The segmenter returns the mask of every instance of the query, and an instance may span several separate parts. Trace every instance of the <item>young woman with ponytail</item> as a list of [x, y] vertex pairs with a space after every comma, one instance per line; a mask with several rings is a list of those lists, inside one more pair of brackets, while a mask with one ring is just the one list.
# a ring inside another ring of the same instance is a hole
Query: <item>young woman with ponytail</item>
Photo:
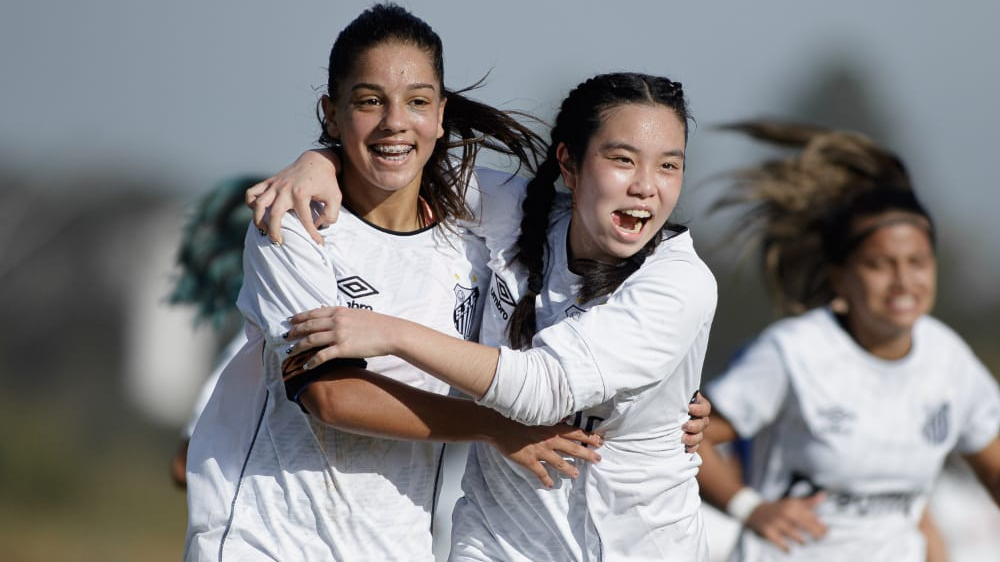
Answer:
[[[513, 232], [497, 232], [518, 209], [490, 207], [495, 200], [485, 201], [479, 233], [494, 244], [507, 240], [513, 244], [493, 251], [489, 265], [493, 272], [480, 341], [490, 346], [449, 337], [400, 318], [342, 307], [325, 307], [294, 316], [288, 339], [297, 341], [291, 353], [308, 355], [307, 369], [347, 357], [398, 356], [508, 417], [525, 424], [550, 424], [564, 420], [602, 436], [601, 462], [581, 465], [577, 480], [555, 476], [555, 487], [540, 486], [525, 470], [475, 443], [472, 448], [463, 482], [464, 495], [453, 514], [452, 560], [642, 560], [698, 562], [708, 559], [696, 479], [700, 459], [682, 444], [689, 400], [696, 394], [717, 298], [714, 277], [695, 252], [689, 230], [667, 222], [682, 189], [689, 114], [680, 84], [666, 78], [633, 73], [597, 75], [576, 87], [562, 103], [545, 157], [527, 186], [518, 228]], [[502, 174], [476, 171], [482, 194], [492, 193], [491, 186], [516, 183]], [[568, 193], [556, 186], [560, 178]]]
[[719, 205], [747, 209], [737, 227], [739, 236], [759, 242], [761, 265], [783, 318], [762, 331], [706, 389], [719, 413], [706, 432], [705, 443], [718, 444], [742, 438], [751, 442], [746, 484], [728, 470], [711, 446], [703, 449], [704, 464], [698, 477], [705, 500], [740, 520], [745, 526], [732, 559], [749, 562], [778, 561], [838, 562], [848, 560], [911, 562], [940, 559], [941, 553], [927, 547], [926, 499], [950, 451], [963, 455], [998, 505], [1000, 501], [1000, 395], [996, 381], [957, 333], [930, 315], [936, 296], [935, 225], [914, 192], [905, 167], [898, 157], [860, 134], [761, 121], [732, 127], [764, 141], [795, 150], [791, 154], [736, 173], [733, 187]]
[[323, 141], [336, 151], [343, 166], [344, 207], [338, 223], [324, 232], [321, 246], [309, 239], [309, 220], [286, 219], [281, 244], [273, 244], [252, 227], [245, 240], [243, 285], [237, 303], [245, 321], [248, 342], [226, 367], [193, 432], [187, 461], [188, 525], [185, 560], [434, 560], [431, 529], [441, 471], [442, 441], [482, 441], [501, 449], [534, 477], [551, 481], [541, 463], [574, 476], [577, 471], [563, 456], [595, 461], [598, 439], [564, 423], [542, 428], [519, 424], [471, 401], [448, 396], [448, 385], [393, 357], [337, 362], [299, 374], [284, 337], [292, 314], [328, 303], [375, 309], [410, 319], [457, 338], [476, 337], [488, 275], [483, 244], [457, 222], [467, 215], [463, 192], [478, 148], [489, 147], [529, 163], [540, 140], [511, 116], [444, 89], [441, 40], [426, 23], [396, 5], [379, 4], [361, 14], [339, 34], [330, 54], [328, 91], [322, 102]]

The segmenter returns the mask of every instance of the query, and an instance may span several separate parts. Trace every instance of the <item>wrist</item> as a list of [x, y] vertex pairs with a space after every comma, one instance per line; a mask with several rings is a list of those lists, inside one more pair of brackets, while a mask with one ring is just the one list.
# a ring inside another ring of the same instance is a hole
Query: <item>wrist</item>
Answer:
[[744, 524], [756, 508], [765, 501], [757, 491], [750, 487], [743, 487], [728, 501], [725, 507], [726, 513], [740, 521]]

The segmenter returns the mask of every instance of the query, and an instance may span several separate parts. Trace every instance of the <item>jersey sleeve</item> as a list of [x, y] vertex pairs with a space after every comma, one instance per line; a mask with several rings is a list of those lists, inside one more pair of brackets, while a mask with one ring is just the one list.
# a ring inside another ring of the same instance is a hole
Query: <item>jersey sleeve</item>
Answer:
[[466, 203], [473, 215], [472, 220], [461, 223], [474, 235], [484, 240], [491, 257], [514, 244], [520, 231], [522, 211], [521, 206], [525, 196], [527, 179], [501, 171], [481, 167], [477, 167], [466, 192]]
[[707, 385], [705, 392], [714, 409], [727, 419], [741, 438], [750, 438], [777, 418], [788, 391], [789, 378], [778, 343], [771, 333], [765, 332], [737, 354], [724, 373]]
[[960, 430], [959, 437], [955, 450], [961, 454], [970, 454], [980, 451], [996, 438], [1000, 429], [1000, 391], [996, 380], [982, 363], [969, 350], [968, 383], [963, 386], [963, 405], [959, 407]]
[[683, 361], [699, 336], [704, 337], [711, 326], [717, 299], [715, 279], [705, 265], [698, 259], [650, 260], [631, 276], [602, 304], [592, 308], [576, 318], [568, 318], [537, 332], [531, 350], [519, 351], [503, 349], [493, 384], [481, 402], [518, 421], [529, 424], [553, 423], [576, 411], [602, 403], [621, 392], [639, 389], [665, 379]]
[[236, 303], [246, 322], [258, 328], [265, 338], [265, 353], [277, 354], [279, 364], [287, 357], [285, 350], [292, 344], [283, 337], [290, 327], [287, 319], [294, 314], [322, 306], [339, 305], [336, 280], [325, 248], [312, 241], [295, 215], [287, 214], [282, 221], [282, 245], [273, 244], [251, 224], [245, 240], [244, 257], [244, 282]]

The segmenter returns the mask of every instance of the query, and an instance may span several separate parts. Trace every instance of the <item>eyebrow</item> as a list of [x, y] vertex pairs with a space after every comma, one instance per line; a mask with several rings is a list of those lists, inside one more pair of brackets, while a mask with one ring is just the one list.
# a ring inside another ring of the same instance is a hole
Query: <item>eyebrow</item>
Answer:
[[[640, 152], [638, 148], [628, 143], [619, 141], [612, 141], [601, 145], [600, 149], [603, 151], [617, 149], [621, 149], [633, 152]], [[683, 149], [676, 149], [663, 152], [661, 155], [668, 157], [679, 157], [683, 159], [686, 157]]]
[[[362, 83], [353, 84], [351, 90], [354, 91], [361, 89], [366, 89], [380, 91], [384, 91], [383, 87], [377, 84], [369, 83]], [[433, 84], [427, 83], [416, 83], [408, 86], [407, 89], [411, 90], [430, 89], [436, 91], [437, 87]]]

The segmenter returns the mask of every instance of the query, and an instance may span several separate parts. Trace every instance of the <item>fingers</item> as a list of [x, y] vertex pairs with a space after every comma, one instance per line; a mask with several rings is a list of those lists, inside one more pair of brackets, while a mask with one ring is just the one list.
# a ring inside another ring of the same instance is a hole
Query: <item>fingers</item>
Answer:
[[[563, 439], [553, 445], [553, 449], [557, 450], [563, 454], [585, 461], [593, 463], [600, 462], [601, 456], [596, 451], [571, 440]], [[564, 464], [569, 465], [560, 455], [558, 462], [553, 461], [553, 466], [562, 472], [566, 472], [558, 468]]]
[[273, 201], [276, 193], [270, 188], [274, 178], [269, 178], [254, 185], [245, 192], [245, 203], [253, 212], [253, 224], [265, 235], [267, 226], [264, 217], [267, 209]]
[[579, 442], [594, 447], [599, 447], [603, 446], [603, 438], [597, 434], [587, 432], [579, 428], [566, 424], [561, 424], [556, 427], [560, 436], [566, 439]]
[[708, 418], [711, 412], [711, 403], [698, 391], [693, 399], [689, 404], [688, 410], [689, 414], [692, 418]]
[[294, 203], [288, 189], [284, 189], [276, 196], [270, 207], [270, 215], [268, 224], [266, 229], [269, 237], [273, 243], [280, 245], [282, 243], [281, 230], [281, 222], [284, 215], [293, 208]]
[[543, 464], [539, 462], [525, 467], [536, 476], [545, 488], [553, 488], [554, 483], [548, 472]]
[[313, 319], [320, 318], [329, 317], [333, 315], [336, 309], [341, 307], [322, 306], [318, 308], [313, 309], [296, 314], [289, 318], [288, 321], [294, 326], [308, 321]]
[[684, 425], [686, 433], [682, 437], [682, 442], [685, 446], [685, 451], [690, 454], [696, 452], [699, 448], [704, 438], [704, 434], [701, 432], [688, 432], [687, 424]]
[[328, 226], [335, 223], [338, 219], [340, 206], [340, 199], [336, 200], [326, 201], [324, 203], [323, 209], [316, 221], [317, 225], [321, 227]]
[[569, 462], [557, 454], [552, 453], [544, 459], [544, 462], [559, 472], [571, 478], [577, 478], [579, 475], [579, 471], [573, 463]]
[[310, 201], [308, 197], [303, 197], [294, 187], [292, 196], [294, 209], [304, 227], [314, 241], [319, 245], [323, 245], [323, 239], [315, 223], [311, 220], [312, 214], [312, 210], [310, 205]]

